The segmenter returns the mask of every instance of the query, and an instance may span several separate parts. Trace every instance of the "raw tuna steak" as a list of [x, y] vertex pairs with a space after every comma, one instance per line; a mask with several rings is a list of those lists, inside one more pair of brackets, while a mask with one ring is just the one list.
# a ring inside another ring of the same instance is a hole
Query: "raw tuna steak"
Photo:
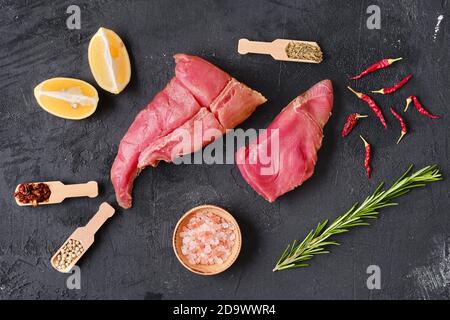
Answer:
[[211, 110], [225, 129], [229, 129], [234, 128], [245, 120], [254, 112], [257, 107], [268, 100], [258, 92], [251, 89], [242, 83], [233, 78], [228, 83], [217, 98], [213, 101], [210, 107]]
[[181, 84], [177, 78], [173, 78], [165, 88], [159, 93], [155, 97], [151, 103], [137, 115], [134, 121], [121, 141], [119, 147], [118, 153], [111, 169], [111, 178], [119, 205], [125, 208], [131, 207], [131, 193], [134, 179], [139, 174], [138, 163], [138, 159], [141, 152], [149, 145], [159, 138], [166, 135], [187, 121], [192, 117], [200, 110], [200, 106], [190, 92]]
[[236, 160], [240, 172], [253, 189], [270, 202], [274, 201], [280, 196], [302, 184], [306, 180], [312, 176], [317, 159], [317, 152], [321, 146], [323, 135], [322, 129], [330, 116], [333, 105], [333, 91], [331, 81], [325, 80], [316, 84], [303, 94], [297, 97], [286, 107], [280, 113], [268, 127], [265, 135], [261, 135], [247, 146], [239, 149], [236, 154]]
[[[130, 208], [132, 203], [132, 191], [134, 179], [145, 166], [155, 166], [160, 160], [171, 161], [178, 156], [196, 151], [213, 140], [216, 136], [199, 135], [199, 139], [188, 143], [180, 138], [182, 133], [190, 132], [195, 129], [194, 123], [201, 123], [205, 128], [216, 129], [215, 133], [221, 133], [246, 119], [254, 110], [257, 106], [265, 101], [264, 97], [231, 77], [225, 72], [208, 62], [198, 57], [181, 54], [175, 55], [176, 66], [175, 71], [176, 75], [164, 89], [156, 95], [152, 102], [142, 111], [137, 116], [120, 143], [118, 153], [111, 169], [111, 180], [114, 187], [118, 204], [124, 208]], [[211, 113], [210, 108], [214, 101], [215, 113]], [[221, 119], [225, 122], [226, 126], [220, 123]]]
[[157, 140], [142, 152], [139, 158], [138, 167], [142, 169], [148, 166], [156, 167], [159, 161], [171, 162], [178, 157], [198, 151], [203, 147], [222, 135], [225, 131], [213, 114], [205, 108], [201, 108], [199, 112], [191, 119], [168, 135]]
[[194, 56], [183, 54], [177, 54], [174, 56], [176, 64], [175, 72], [176, 76], [183, 84], [195, 97], [203, 107], [209, 107], [212, 102], [225, 87], [231, 78], [231, 76], [217, 67], [201, 58]]

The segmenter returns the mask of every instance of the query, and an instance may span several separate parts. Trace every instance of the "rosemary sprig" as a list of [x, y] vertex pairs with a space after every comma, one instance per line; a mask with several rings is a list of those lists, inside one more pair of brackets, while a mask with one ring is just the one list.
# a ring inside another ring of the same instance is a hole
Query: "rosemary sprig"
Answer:
[[330, 239], [331, 236], [347, 232], [353, 227], [370, 225], [366, 219], [376, 219], [379, 213], [378, 210], [385, 207], [397, 205], [392, 200], [407, 193], [413, 188], [425, 186], [429, 182], [443, 180], [439, 170], [436, 166], [428, 166], [408, 176], [412, 168], [412, 164], [405, 173], [387, 190], [382, 190], [384, 183], [380, 184], [372, 195], [368, 197], [361, 204], [356, 203], [344, 214], [340, 216], [333, 222], [329, 225], [327, 220], [319, 223], [317, 227], [311, 231], [302, 242], [295, 241], [288, 246], [278, 261], [273, 271], [284, 270], [299, 267], [306, 267], [310, 265], [304, 262], [311, 259], [316, 255], [329, 253], [326, 247], [330, 245], [339, 245], [338, 243]]

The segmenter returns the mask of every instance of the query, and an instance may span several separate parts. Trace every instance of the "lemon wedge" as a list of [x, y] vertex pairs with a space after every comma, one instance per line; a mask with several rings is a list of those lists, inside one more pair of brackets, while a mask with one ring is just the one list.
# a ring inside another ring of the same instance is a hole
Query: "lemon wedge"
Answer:
[[90, 41], [88, 51], [88, 58], [91, 71], [98, 85], [105, 90], [112, 93], [117, 94], [121, 92], [126, 87], [130, 80], [131, 74], [131, 69], [129, 57], [127, 50], [122, 40], [114, 31], [101, 27]]
[[86, 82], [81, 80], [70, 78], [53, 78], [44, 81], [35, 87], [34, 92], [35, 97], [38, 103], [43, 109], [51, 114], [65, 119], [78, 120], [86, 118], [93, 114], [95, 111], [99, 100], [97, 91], [93, 86]]

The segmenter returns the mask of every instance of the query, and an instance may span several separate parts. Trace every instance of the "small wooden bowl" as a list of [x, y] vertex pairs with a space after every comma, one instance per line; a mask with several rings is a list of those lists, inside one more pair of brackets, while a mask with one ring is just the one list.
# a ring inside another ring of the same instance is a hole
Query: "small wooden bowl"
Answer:
[[[173, 247], [176, 257], [185, 268], [196, 274], [208, 276], [217, 274], [222, 272], [229, 268], [236, 260], [240, 252], [242, 240], [241, 232], [237, 222], [231, 214], [225, 210], [219, 207], [211, 205], [203, 205], [194, 208], [185, 213], [178, 222], [175, 228], [173, 236]], [[229, 223], [233, 224], [235, 228], [235, 242], [231, 254], [225, 262], [221, 264], [209, 265], [192, 265], [182, 253], [181, 249], [182, 245], [182, 239], [180, 235], [182, 228], [186, 225], [193, 214], [203, 210], [207, 210], [223, 218]]]

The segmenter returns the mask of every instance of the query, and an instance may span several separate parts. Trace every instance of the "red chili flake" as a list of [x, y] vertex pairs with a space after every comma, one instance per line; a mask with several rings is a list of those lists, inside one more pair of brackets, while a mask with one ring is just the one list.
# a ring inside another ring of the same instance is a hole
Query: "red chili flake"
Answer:
[[402, 59], [403, 58], [396, 58], [394, 59], [384, 59], [379, 61], [375, 63], [370, 66], [365, 70], [358, 75], [351, 78], [349, 79], [354, 80], [359, 79], [368, 74], [373, 72], [377, 70], [386, 68], [393, 64], [393, 63]]
[[346, 137], [353, 129], [357, 124], [359, 120], [357, 119], [369, 117], [366, 115], [362, 115], [358, 113], [353, 113], [348, 116], [344, 126], [342, 130], [341, 135], [342, 137]]
[[47, 201], [50, 197], [51, 193], [50, 189], [48, 185], [44, 183], [23, 183], [19, 185], [18, 190], [14, 194], [18, 201], [25, 204], [30, 203], [35, 207], [40, 203]]
[[394, 92], [403, 87], [412, 77], [412, 75], [409, 75], [391, 87], [385, 88], [379, 89], [381, 90], [372, 91], [372, 93], [389, 94]]
[[410, 103], [412, 102], [419, 113], [433, 119], [441, 118], [440, 116], [434, 115], [427, 111], [421, 104], [416, 96], [411, 96], [406, 99], [406, 106], [404, 110], [404, 112], [406, 112], [408, 108]]
[[370, 165], [371, 159], [371, 146], [360, 134], [360, 138], [363, 140], [365, 149], [365, 155], [364, 166], [366, 170], [366, 173], [369, 179], [371, 178], [371, 174], [372, 170]]
[[394, 110], [393, 107], [390, 107], [390, 111], [399, 122], [401, 127], [401, 134], [397, 142], [397, 145], [407, 133], [408, 131], [406, 123], [403, 117]]
[[360, 99], [366, 102], [373, 111], [384, 127], [387, 129], [387, 124], [380, 108], [371, 97], [363, 93], [355, 91], [350, 86], [346, 87], [351, 91]]

